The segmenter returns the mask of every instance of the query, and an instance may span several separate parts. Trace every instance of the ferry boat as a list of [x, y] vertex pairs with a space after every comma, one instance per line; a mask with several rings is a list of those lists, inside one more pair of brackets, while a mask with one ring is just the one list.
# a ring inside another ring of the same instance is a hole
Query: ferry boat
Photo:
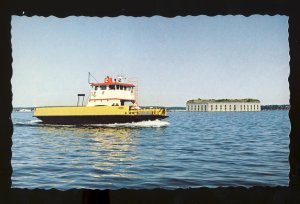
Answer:
[[[34, 109], [34, 114], [33, 116], [41, 120], [44, 124], [69, 125], [101, 124], [126, 123], [162, 119], [167, 117], [165, 108], [140, 108], [137, 103], [137, 95], [136, 85], [127, 81], [125, 83], [125, 77], [121, 76], [114, 78], [107, 76], [101, 84], [100, 82], [89, 83], [92, 89], [88, 98], [88, 102], [86, 106], [83, 106], [84, 94], [78, 94], [77, 106], [44, 107], [38, 107]], [[82, 102], [82, 106], [79, 106], [79, 100], [80, 96], [83, 96]]]

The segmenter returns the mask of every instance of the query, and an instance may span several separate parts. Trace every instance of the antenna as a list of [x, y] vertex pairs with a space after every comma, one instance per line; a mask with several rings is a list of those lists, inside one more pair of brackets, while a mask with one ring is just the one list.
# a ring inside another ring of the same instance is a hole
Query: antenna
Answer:
[[95, 77], [89, 72], [88, 71], [89, 76], [88, 74], [88, 81], [89, 85], [91, 82], [90, 81], [90, 77], [91, 77], [98, 83], [99, 83]]
[[124, 82], [122, 81], [126, 80], [125, 76], [121, 74], [120, 74], [116, 76], [116, 78], [118, 81], [119, 82]]

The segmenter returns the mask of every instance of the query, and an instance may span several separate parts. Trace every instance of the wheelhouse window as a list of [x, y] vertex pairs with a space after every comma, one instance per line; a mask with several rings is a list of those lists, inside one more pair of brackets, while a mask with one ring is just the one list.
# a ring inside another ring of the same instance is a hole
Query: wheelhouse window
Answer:
[[100, 86], [100, 90], [106, 90], [106, 86]]
[[109, 90], [115, 90], [115, 85], [109, 85]]

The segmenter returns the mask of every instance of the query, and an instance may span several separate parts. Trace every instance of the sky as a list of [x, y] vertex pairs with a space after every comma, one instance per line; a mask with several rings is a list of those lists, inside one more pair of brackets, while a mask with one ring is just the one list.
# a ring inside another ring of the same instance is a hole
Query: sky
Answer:
[[129, 78], [134, 78], [138, 79], [139, 105], [152, 106], [185, 106], [187, 100], [200, 98], [205, 99], [225, 99], [252, 98], [259, 99], [262, 105], [281, 104], [289, 104], [289, 86], [288, 82], [289, 70], [288, 16], [272, 16], [254, 15], [249, 17], [239, 16], [192, 16], [168, 18], [158, 16], [150, 17], [128, 17], [124, 16], [116, 17], [69, 17], [65, 18], [12, 16], [12, 37], [13, 75], [12, 79], [13, 95], [13, 107], [20, 107], [77, 105], [77, 93], [89, 94], [88, 71], [99, 81], [103, 81], [104, 77], [122, 74]]

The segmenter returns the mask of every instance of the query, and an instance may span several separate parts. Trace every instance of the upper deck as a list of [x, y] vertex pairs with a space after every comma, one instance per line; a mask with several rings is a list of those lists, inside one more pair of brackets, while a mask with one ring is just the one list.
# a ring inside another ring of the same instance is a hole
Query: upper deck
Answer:
[[125, 77], [118, 77], [114, 79], [111, 77], [107, 76], [104, 80], [104, 82], [90, 83], [92, 87], [89, 100], [87, 106], [123, 106], [126, 102], [130, 102], [134, 104], [136, 102], [135, 93], [135, 89], [136, 85], [132, 84], [133, 83], [124, 82]]

